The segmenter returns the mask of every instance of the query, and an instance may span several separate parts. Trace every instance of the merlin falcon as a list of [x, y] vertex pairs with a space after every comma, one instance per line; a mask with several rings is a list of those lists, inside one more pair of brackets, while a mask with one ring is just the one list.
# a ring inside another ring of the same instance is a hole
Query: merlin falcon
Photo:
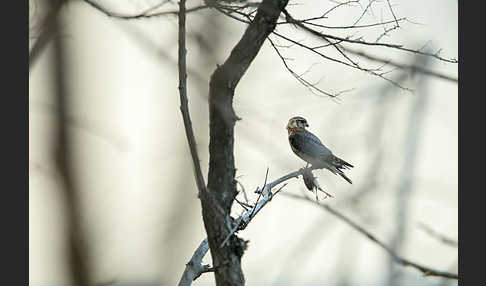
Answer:
[[334, 174], [338, 174], [352, 185], [352, 181], [343, 173], [342, 169], [350, 169], [354, 166], [334, 155], [321, 141], [318, 137], [304, 128], [309, 127], [307, 120], [299, 116], [297, 116], [290, 119], [287, 125], [289, 143], [293, 152], [299, 157], [316, 168], [326, 168]]

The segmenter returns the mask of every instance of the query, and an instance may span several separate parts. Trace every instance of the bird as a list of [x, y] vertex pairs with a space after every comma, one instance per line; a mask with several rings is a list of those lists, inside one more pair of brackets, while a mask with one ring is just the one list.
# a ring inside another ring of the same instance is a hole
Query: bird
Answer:
[[318, 137], [306, 129], [309, 125], [306, 119], [300, 116], [295, 116], [290, 118], [286, 128], [288, 132], [288, 138], [291, 149], [298, 157], [310, 164], [315, 168], [325, 168], [334, 174], [339, 175], [349, 183], [352, 184], [352, 181], [344, 174], [343, 170], [353, 168], [354, 166], [333, 154], [332, 151], [325, 146]]

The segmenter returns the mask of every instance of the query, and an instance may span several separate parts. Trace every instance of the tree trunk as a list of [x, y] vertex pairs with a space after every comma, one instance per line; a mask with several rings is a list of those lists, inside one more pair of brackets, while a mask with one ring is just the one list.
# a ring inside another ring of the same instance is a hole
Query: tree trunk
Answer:
[[210, 129], [208, 187], [206, 192], [201, 194], [201, 200], [204, 223], [208, 237], [215, 273], [216, 285], [244, 285], [245, 281], [241, 267], [241, 257], [246, 247], [246, 242], [234, 235], [229, 239], [228, 243], [222, 246], [222, 243], [230, 233], [233, 225], [230, 212], [233, 201], [237, 193], [236, 189], [234, 155], [234, 126], [238, 118], [235, 113], [232, 105], [235, 89], [238, 83], [259, 51], [268, 35], [273, 31], [281, 11], [286, 7], [288, 0], [264, 0], [260, 5], [254, 20], [248, 27], [241, 39], [234, 48], [225, 63], [217, 68], [211, 77], [209, 91], [209, 107]]

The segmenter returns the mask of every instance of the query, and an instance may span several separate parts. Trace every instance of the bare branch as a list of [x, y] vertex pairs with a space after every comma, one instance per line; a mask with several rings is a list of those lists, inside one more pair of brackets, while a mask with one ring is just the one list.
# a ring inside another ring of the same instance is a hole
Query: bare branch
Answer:
[[[272, 189], [284, 182], [293, 178], [298, 178], [299, 175], [302, 175], [302, 170], [295, 171], [281, 177], [267, 184], [268, 168], [267, 173], [263, 188], [257, 188], [256, 192], [260, 194], [255, 204], [236, 219], [236, 223], [232, 227], [232, 231], [228, 233], [228, 234], [223, 241], [226, 244], [234, 233], [241, 230], [244, 230], [255, 216], [259, 213], [262, 208], [269, 203], [274, 196], [281, 191], [285, 184], [273, 193], [272, 194]], [[207, 243], [207, 237], [195, 251], [190, 261], [187, 265], [180, 281], [184, 281], [184, 285], [179, 282], [180, 286], [182, 285], [186, 286], [191, 284], [192, 280], [198, 277], [198, 274], [205, 273], [200, 270], [204, 268], [209, 268], [209, 266], [201, 266], [203, 257], [204, 257], [208, 250]], [[313, 166], [309, 170], [315, 169]]]
[[430, 70], [420, 66], [414, 65], [410, 65], [398, 63], [391, 60], [382, 58], [359, 51], [347, 48], [344, 48], [346, 52], [348, 52], [367, 59], [374, 61], [379, 62], [393, 66], [405, 70], [410, 70], [421, 73], [425, 75], [431, 76], [450, 81], [458, 83], [458, 79], [454, 77]]
[[244, 185], [239, 181], [235, 179], [237, 183], [240, 187], [244, 197], [246, 204], [248, 204], [248, 199], [246, 191]]
[[217, 67], [211, 77], [209, 87], [209, 126], [210, 130], [209, 151], [208, 191], [200, 196], [204, 223], [208, 238], [213, 264], [218, 268], [215, 272], [216, 285], [244, 285], [244, 276], [241, 267], [241, 258], [247, 246], [245, 241], [233, 235], [222, 248], [221, 245], [233, 228], [233, 221], [230, 215], [231, 207], [237, 194], [235, 178], [236, 170], [234, 156], [234, 126], [238, 118], [233, 107], [233, 99], [237, 85], [257, 55], [268, 36], [274, 29], [282, 10], [286, 7], [288, 0], [264, 0], [258, 6], [258, 11], [254, 17], [255, 21], [249, 24], [242, 37], [232, 50], [230, 55], [222, 65]]
[[396, 27], [399, 27], [400, 26], [396, 16], [393, 9], [392, 8], [390, 1], [391, 0], [387, 0], [387, 3], [390, 11], [395, 21], [396, 25]]
[[[304, 21], [294, 19], [286, 10], [283, 11], [287, 19], [287, 23], [295, 24], [300, 21], [299, 27], [310, 30], [321, 38], [328, 42], [328, 44], [314, 47], [309, 46], [292, 39], [277, 32], [273, 31], [275, 35], [302, 48], [306, 49], [316, 54], [325, 59], [345, 65], [349, 67], [363, 71], [382, 79], [401, 89], [412, 92], [412, 90], [389, 78], [385, 75], [395, 70], [382, 71], [383, 67], [388, 64], [397, 68], [408, 69], [444, 79], [454, 81], [456, 80], [449, 76], [445, 75], [414, 65], [407, 65], [396, 63], [390, 60], [386, 60], [376, 57], [344, 47], [339, 43], [350, 42], [349, 38], [342, 38], [326, 35], [311, 29], [303, 25]], [[291, 74], [298, 81], [314, 94], [317, 95], [323, 94], [331, 97], [335, 97], [345, 91], [337, 93], [331, 93], [321, 90], [314, 84], [307, 81], [302, 76], [298, 74], [288, 65], [287, 60], [281, 53], [275, 43], [269, 38], [270, 43], [283, 63], [285, 67]], [[253, 21], [252, 16], [236, 9], [228, 9], [224, 7], [219, 7], [218, 11], [232, 18], [247, 24]], [[362, 66], [355, 60], [350, 58], [347, 53], [353, 54], [359, 56], [375, 61], [383, 63], [383, 65], [376, 68], [366, 68]], [[326, 55], [317, 49], [333, 46], [348, 62], [337, 59]], [[438, 53], [426, 53], [419, 49], [413, 51], [423, 55], [432, 55], [437, 58]], [[400, 45], [385, 44], [379, 43], [379, 45], [403, 49]], [[351, 40], [351, 42], [364, 42], [360, 40]], [[239, 14], [239, 18], [231, 14], [231, 13]], [[369, 4], [365, 9], [365, 11], [369, 9]]]
[[359, 0], [350, 0], [352, 1], [348, 1], [340, 3], [339, 3], [335, 6], [334, 6], [328, 10], [324, 13], [322, 15], [320, 18], [326, 18], [328, 14], [337, 9], [340, 7], [345, 6], [349, 6], [353, 3], [359, 3]]
[[40, 30], [39, 34], [32, 47], [29, 51], [29, 73], [31, 72], [32, 68], [49, 41], [53, 38], [56, 32], [56, 26], [58, 14], [62, 7], [65, 1], [50, 1], [54, 3], [50, 5], [50, 9], [48, 13], [40, 24], [39, 28]]
[[248, 210], [251, 208], [253, 207], [247, 203], [243, 202], [242, 202], [236, 198], [235, 199], [235, 200], [241, 207], [247, 211]]
[[228, 10], [224, 8], [226, 7], [216, 7], [216, 10], [229, 17], [233, 19], [244, 23], [249, 24], [252, 22], [249, 20], [242, 19], [231, 14], [231, 12], [238, 14], [243, 14], [245, 17], [250, 18], [248, 15], [234, 10], [226, 11]]
[[269, 41], [271, 45], [281, 60], [285, 67], [290, 73], [293, 77], [303, 85], [311, 92], [317, 95], [322, 94], [326, 95], [332, 98], [334, 98], [341, 94], [341, 92], [339, 93], [331, 93], [324, 91], [316, 86], [316, 85], [309, 82], [300, 75], [299, 75], [292, 69], [288, 65], [286, 60], [282, 55], [277, 47], [271, 39], [272, 38], [268, 38]]
[[450, 246], [456, 247], [458, 246], [458, 242], [440, 233], [439, 233], [430, 227], [423, 223], [419, 223], [419, 227], [425, 232], [432, 237], [437, 239], [443, 243]]
[[193, 130], [188, 107], [187, 88], [186, 59], [185, 32], [185, 21], [186, 17], [185, 8], [185, 0], [181, 0], [179, 3], [179, 8], [180, 12], [179, 15], [178, 44], [178, 61], [179, 83], [179, 90], [181, 106], [180, 107], [184, 123], [185, 130], [193, 163], [195, 180], [199, 191], [199, 197], [201, 193], [206, 191], [206, 186], [199, 162], [195, 138]]
[[[407, 123], [403, 129], [405, 130], [403, 155], [404, 159], [399, 172], [400, 175], [396, 187], [396, 200], [394, 200], [393, 210], [390, 215], [394, 218], [393, 229], [394, 230], [389, 240], [389, 248], [394, 252], [398, 252], [402, 247], [407, 230], [409, 217], [408, 212], [411, 205], [411, 198], [414, 187], [414, 172], [416, 169], [420, 147], [422, 145], [420, 141], [423, 138], [422, 133], [424, 130], [425, 116], [427, 113], [427, 106], [430, 102], [429, 98], [429, 94], [424, 88], [425, 77], [419, 76], [415, 84], [421, 95], [414, 97]], [[385, 276], [386, 285], [393, 285], [400, 274], [390, 258], [388, 265], [388, 270]], [[420, 59], [419, 55], [414, 57], [414, 65], [422, 64], [426, 67], [430, 58]]]
[[390, 48], [421, 55], [425, 56], [429, 56], [436, 59], [446, 62], [453, 63], [458, 63], [457, 59], [453, 58], [449, 59], [441, 57], [438, 52], [436, 53], [430, 53], [403, 47], [402, 45], [385, 43], [371, 42], [367, 42], [360, 39], [356, 39], [344, 38], [320, 32], [308, 27], [301, 21], [296, 20], [292, 17], [288, 11], [284, 10], [283, 12], [286, 16], [287, 21], [294, 24], [299, 27], [313, 35], [319, 38], [326, 40], [330, 39], [339, 40], [345, 42], [364, 45], [385, 47]]
[[[151, 18], [163, 16], [168, 15], [178, 15], [180, 10], [174, 10], [151, 13], [149, 13], [170, 2], [169, 0], [163, 0], [159, 3], [139, 13], [130, 15], [111, 11], [104, 7], [95, 1], [89, 0], [82, 0], [104, 14], [110, 17], [125, 20], [131, 20], [138, 19]], [[207, 5], [199, 5], [185, 10], [185, 14], [197, 11], [211, 7]]]
[[377, 69], [370, 69], [362, 67], [358, 65], [352, 64], [330, 57], [315, 49], [304, 44], [298, 42], [290, 38], [280, 34], [274, 31], [273, 33], [279, 37], [297, 45], [314, 53], [320, 56], [325, 59], [338, 63], [342, 64], [349, 67], [369, 73], [373, 75], [381, 78], [395, 86], [401, 89], [412, 92], [412, 90], [408, 88], [401, 85], [401, 84], [386, 77], [381, 73], [376, 72], [381, 69], [381, 67]]
[[[266, 176], [265, 174], [265, 179], [263, 187], [264, 189], [267, 184], [267, 182], [269, 169], [267, 166]], [[262, 193], [260, 192], [256, 202], [255, 205], [256, 206], [258, 203], [261, 197]], [[251, 211], [249, 215], [250, 217], [254, 214], [255, 210], [255, 208], [254, 206], [253, 209]], [[258, 191], [258, 188], [257, 189]], [[234, 231], [233, 232], [234, 234]]]
[[[56, 113], [57, 119], [54, 127], [56, 131], [54, 145], [52, 149], [56, 170], [59, 176], [61, 197], [65, 206], [65, 211], [64, 215], [66, 220], [67, 233], [67, 264], [74, 286], [83, 286], [90, 285], [92, 278], [89, 264], [90, 260], [89, 242], [83, 230], [83, 216], [82, 205], [80, 196], [81, 192], [76, 175], [76, 166], [73, 155], [75, 143], [68, 129], [68, 125], [64, 123], [69, 113], [72, 106], [71, 94], [69, 94], [69, 88], [65, 73], [68, 68], [68, 62], [66, 59], [66, 52], [60, 38], [56, 38], [54, 42], [53, 73], [52, 81], [54, 86], [53, 91], [54, 96], [58, 110]], [[53, 34], [58, 32], [62, 26], [56, 12], [49, 21], [52, 29]], [[47, 2], [51, 11], [56, 11], [60, 6], [59, 1], [52, 0]]]
[[206, 237], [200, 244], [187, 264], [182, 276], [177, 286], [188, 286], [203, 273], [208, 272], [208, 270], [212, 268], [208, 265], [203, 265], [202, 262], [203, 257], [205, 256], [209, 248], [208, 241]]
[[363, 11], [356, 21], [352, 24], [355, 25], [360, 21], [361, 21], [361, 20], [368, 11], [372, 11], [371, 8], [373, 3], [378, 1], [376, 0], [370, 0], [368, 4]]
[[347, 224], [353, 228], [386, 251], [396, 262], [404, 266], [409, 266], [418, 270], [422, 272], [426, 276], [434, 276], [458, 280], [459, 278], [458, 274], [451, 273], [437, 270], [422, 265], [401, 257], [396, 253], [389, 247], [375, 236], [355, 222], [349, 218], [334, 209], [328, 205], [316, 202], [309, 198], [308, 197], [290, 194], [284, 194], [287, 196], [298, 199], [303, 200], [315, 204], [324, 209]]
[[[296, 20], [306, 24], [322, 28], [331, 29], [357, 29], [374, 27], [383, 25], [393, 23], [397, 21], [399, 22], [407, 20], [406, 18], [401, 18], [396, 20], [392, 20], [380, 22], [369, 24], [358, 25], [338, 26], [329, 26], [311, 22], [315, 20], [322, 19], [321, 17], [314, 17], [316, 18], [311, 18], [300, 20]], [[293, 24], [287, 21], [283, 21], [285, 22], [280, 22], [277, 24]]]

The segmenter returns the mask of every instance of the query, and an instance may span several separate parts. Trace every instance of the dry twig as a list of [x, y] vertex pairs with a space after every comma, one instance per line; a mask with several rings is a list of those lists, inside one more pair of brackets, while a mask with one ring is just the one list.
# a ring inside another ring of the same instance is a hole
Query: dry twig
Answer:
[[[104, 14], [110, 17], [125, 20], [143, 19], [163, 16], [170, 15], [178, 15], [180, 10], [174, 10], [158, 12], [152, 12], [171, 1], [165, 0], [161, 1], [160, 3], [153, 6], [139, 13], [133, 14], [132, 15], [121, 13], [111, 11], [95, 1], [91, 0], [82, 0]], [[207, 5], [201, 5], [193, 7], [184, 10], [184, 14], [197, 11], [211, 7]]]
[[[262, 188], [258, 188], [255, 192], [260, 194], [257, 201], [252, 208], [247, 210], [235, 220], [235, 224], [233, 225], [230, 233], [225, 238], [220, 246], [220, 247], [227, 243], [233, 234], [238, 231], [245, 229], [251, 221], [261, 210], [266, 205], [271, 201], [274, 196], [280, 192], [286, 184], [284, 184], [272, 194], [272, 189], [290, 179], [295, 178], [302, 174], [302, 169], [283, 176], [267, 184], [268, 172], [268, 168], [267, 171], [265, 181]], [[202, 266], [202, 260], [209, 248], [207, 246], [207, 237], [195, 251], [193, 256], [188, 264], [186, 264], [186, 268], [181, 278], [181, 281], [186, 281], [185, 284], [179, 284], [180, 286], [184, 285], [188, 286], [187, 281], [192, 281], [199, 276], [204, 268], [211, 268], [208, 266]], [[310, 170], [316, 169], [313, 166]]]
[[387, 245], [357, 223], [352, 220], [346, 216], [342, 214], [328, 205], [316, 202], [309, 198], [304, 196], [300, 196], [292, 194], [284, 194], [287, 196], [305, 201], [316, 204], [344, 222], [353, 228], [383, 249], [392, 257], [394, 261], [404, 266], [409, 266], [422, 272], [426, 276], [434, 276], [446, 278], [451, 279], [459, 279], [458, 274], [436, 270], [432, 268], [416, 263], [407, 259], [403, 258], [396, 253]]
[[458, 242], [436, 231], [430, 227], [423, 223], [419, 223], [419, 227], [425, 232], [432, 237], [437, 239], [443, 243], [450, 246], [455, 247], [459, 246], [458, 245]]

